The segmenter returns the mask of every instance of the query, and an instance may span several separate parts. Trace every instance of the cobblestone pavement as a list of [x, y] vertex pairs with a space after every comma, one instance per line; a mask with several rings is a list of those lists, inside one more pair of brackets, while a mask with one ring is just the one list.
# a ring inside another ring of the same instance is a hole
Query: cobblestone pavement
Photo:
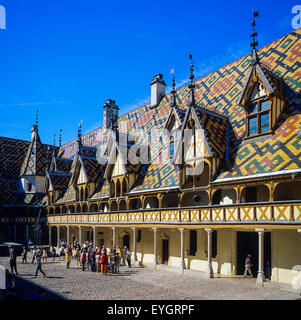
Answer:
[[[120, 274], [115, 275], [109, 274], [106, 276], [99, 273], [83, 272], [77, 264], [72, 258], [71, 267], [68, 271], [65, 267], [65, 261], [61, 258], [53, 262], [49, 258], [47, 263], [42, 265], [42, 268], [48, 277], [44, 279], [40, 273], [37, 278], [33, 278], [36, 265], [30, 263], [21, 265], [21, 258], [18, 257], [18, 262], [17, 267], [19, 274], [17, 282], [19, 289], [19, 293], [20, 299], [31, 299], [32, 295], [36, 293], [39, 287], [44, 287], [47, 291], [46, 299], [58, 299], [119, 300], [135, 300], [139, 299], [160, 300], [172, 299], [176, 300], [237, 299], [249, 299], [272, 300], [295, 299], [301, 297], [296, 294], [277, 289], [257, 287], [254, 279], [230, 278], [222, 278], [206, 279], [192, 275], [182, 275], [178, 273], [165, 270], [156, 270], [149, 268], [134, 267], [130, 269], [125, 266], [121, 266], [120, 270]], [[0, 264], [8, 268], [8, 257], [0, 257]], [[31, 262], [30, 255], [28, 261]]]

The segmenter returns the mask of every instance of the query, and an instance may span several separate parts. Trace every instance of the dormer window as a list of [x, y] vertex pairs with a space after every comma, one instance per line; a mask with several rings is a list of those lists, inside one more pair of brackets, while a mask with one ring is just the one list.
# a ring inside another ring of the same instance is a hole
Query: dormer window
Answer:
[[174, 134], [173, 132], [170, 136], [169, 152], [171, 158], [175, 157], [174, 156], [175, 142], [175, 140]]
[[251, 101], [248, 113], [247, 114], [247, 128], [248, 136], [254, 136], [268, 133], [271, 131], [270, 120], [271, 110], [270, 105], [270, 101], [268, 100], [257, 99], [252, 101]]

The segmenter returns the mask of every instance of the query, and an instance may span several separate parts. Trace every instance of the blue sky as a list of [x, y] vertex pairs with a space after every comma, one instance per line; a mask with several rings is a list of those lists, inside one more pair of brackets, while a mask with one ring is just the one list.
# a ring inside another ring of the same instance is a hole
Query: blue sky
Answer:
[[0, 30], [0, 63], [1, 67], [0, 88], [0, 136], [30, 140], [30, 126], [34, 123], [37, 106], [39, 110], [39, 121], [40, 135], [43, 142], [52, 144], [54, 133], [58, 138], [59, 128], [63, 128], [63, 144], [77, 136], [77, 124], [82, 120], [83, 134], [102, 125], [103, 105], [108, 98], [116, 100], [122, 114], [150, 101], [150, 83], [154, 74], [163, 73], [168, 87], [171, 82], [170, 68], [175, 67], [177, 86], [183, 85], [189, 75], [189, 52], [193, 53], [197, 76], [200, 77], [249, 53], [252, 7], [260, 11], [257, 27], [259, 35], [259, 48], [292, 31], [292, 7], [299, 2], [287, 0], [203, 1], [192, 0], [188, 1], [152, 1], [52, 0], [0, 0], [0, 4], [6, 8], [7, 30]]

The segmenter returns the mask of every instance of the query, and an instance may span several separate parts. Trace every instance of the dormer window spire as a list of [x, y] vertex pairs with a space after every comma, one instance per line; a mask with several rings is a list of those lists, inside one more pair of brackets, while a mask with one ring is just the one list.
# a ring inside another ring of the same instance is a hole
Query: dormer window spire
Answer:
[[35, 127], [37, 134], [38, 132], [38, 108], [36, 111], [36, 120]]
[[176, 103], [176, 95], [175, 84], [176, 86], [175, 81], [175, 75], [174, 66], [172, 70], [171, 69], [171, 74], [173, 74], [172, 84], [172, 88], [171, 95], [172, 93], [171, 100], [171, 107], [175, 107], [177, 106]]
[[82, 137], [81, 130], [82, 132], [81, 126], [82, 120], [81, 120], [78, 125], [78, 137], [77, 141], [78, 145], [78, 153], [81, 154], [82, 141]]
[[190, 61], [191, 59], [190, 71], [190, 75], [189, 80], [190, 78], [190, 83], [188, 87], [190, 90], [190, 94], [188, 104], [189, 106], [193, 106], [195, 105], [194, 90], [195, 86], [194, 81], [195, 76], [194, 75], [194, 68], [192, 55], [190, 52], [189, 57]]
[[60, 129], [59, 138], [59, 147], [61, 147], [62, 139], [62, 131], [64, 130]]
[[251, 26], [252, 26], [252, 32], [250, 36], [252, 39], [252, 41], [250, 45], [252, 49], [252, 65], [258, 64], [259, 62], [259, 58], [257, 52], [258, 40], [256, 39], [258, 35], [258, 34], [255, 29], [256, 25], [256, 21], [255, 18], [259, 17], [259, 13], [258, 11], [254, 11], [254, 8], [253, 10], [253, 18]]

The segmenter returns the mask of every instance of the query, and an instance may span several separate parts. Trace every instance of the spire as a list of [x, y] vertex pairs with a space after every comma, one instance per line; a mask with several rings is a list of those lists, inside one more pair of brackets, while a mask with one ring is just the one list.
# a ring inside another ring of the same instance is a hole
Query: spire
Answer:
[[82, 141], [81, 126], [82, 120], [81, 120], [78, 125], [78, 141], [77, 139], [78, 147], [78, 153], [81, 154]]
[[174, 66], [172, 70], [171, 69], [171, 74], [173, 74], [172, 84], [172, 88], [171, 95], [172, 93], [171, 102], [171, 107], [176, 107], [176, 95], [175, 84], [176, 86], [175, 81], [175, 75]]
[[62, 139], [62, 131], [64, 130], [60, 129], [59, 138], [59, 147], [61, 147]]
[[250, 45], [252, 49], [252, 65], [259, 64], [259, 58], [257, 52], [258, 40], [256, 39], [258, 35], [258, 34], [255, 29], [256, 25], [256, 21], [255, 18], [260, 16], [258, 11], [254, 11], [254, 8], [253, 11], [253, 18], [251, 26], [252, 26], [252, 32], [250, 36], [252, 39], [252, 41]]
[[194, 90], [195, 86], [194, 81], [195, 76], [194, 75], [194, 68], [192, 55], [190, 52], [189, 57], [190, 61], [191, 59], [190, 71], [190, 75], [189, 80], [190, 78], [190, 83], [188, 87], [190, 90], [190, 94], [188, 104], [189, 106], [193, 106], [195, 105]]
[[53, 145], [56, 146], [56, 134], [54, 134], [53, 139]]

